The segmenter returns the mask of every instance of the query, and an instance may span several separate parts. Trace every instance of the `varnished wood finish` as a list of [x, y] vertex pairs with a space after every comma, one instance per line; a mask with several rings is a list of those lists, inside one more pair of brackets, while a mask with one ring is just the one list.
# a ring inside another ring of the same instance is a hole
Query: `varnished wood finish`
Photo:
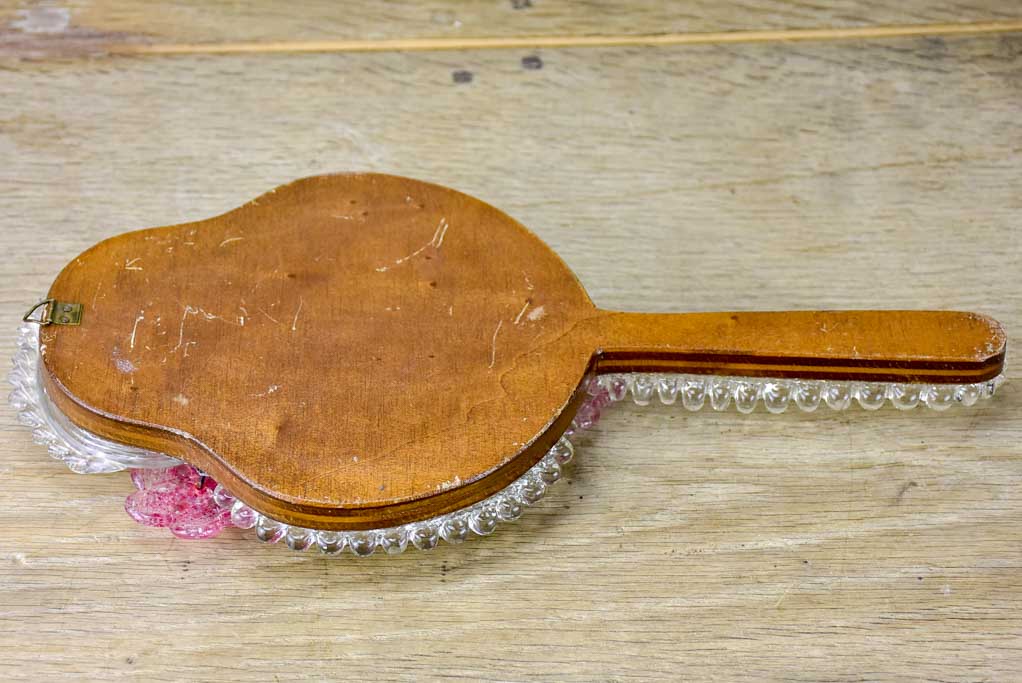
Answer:
[[319, 528], [387, 526], [461, 507], [502, 489], [537, 461], [564, 429], [593, 354], [565, 335], [595, 309], [563, 263], [532, 234], [494, 208], [452, 190], [392, 176], [358, 174], [316, 177], [292, 183], [212, 220], [131, 234], [105, 241], [72, 262], [53, 283], [53, 295], [86, 302], [88, 312], [80, 326], [43, 328], [44, 357], [55, 399], [82, 426], [111, 438], [156, 447], [205, 469], [258, 509], [284, 520]]
[[49, 296], [87, 305], [81, 326], [42, 329], [48, 393], [74, 422], [103, 436], [175, 455], [211, 473], [251, 506], [278, 519], [313, 528], [377, 528], [429, 517], [480, 501], [511, 483], [540, 458], [567, 427], [591, 371], [661, 370], [715, 374], [895, 381], [972, 382], [995, 376], [1003, 364], [1004, 336], [996, 323], [979, 315], [950, 312], [875, 311], [645, 315], [599, 311], [561, 260], [520, 224], [483, 202], [441, 186], [380, 174], [342, 174], [297, 180], [216, 219], [132, 233], [105, 241], [73, 260], [56, 279]]
[[801, 311], [664, 314], [621, 313], [599, 321], [601, 343], [597, 372], [654, 371], [702, 374], [920, 383], [971, 383], [990, 379], [1003, 371], [1006, 341], [1004, 331], [996, 321], [980, 314], [946, 311]]

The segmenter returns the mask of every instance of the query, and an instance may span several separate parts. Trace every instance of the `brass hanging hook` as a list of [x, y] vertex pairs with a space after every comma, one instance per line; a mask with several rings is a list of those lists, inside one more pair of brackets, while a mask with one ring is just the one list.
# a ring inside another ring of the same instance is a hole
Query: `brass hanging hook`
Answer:
[[[82, 321], [83, 305], [79, 303], [61, 302], [49, 297], [35, 305], [23, 316], [23, 322], [37, 324], [41, 326], [55, 325], [78, 326]], [[42, 316], [36, 317], [36, 314], [42, 308]]]

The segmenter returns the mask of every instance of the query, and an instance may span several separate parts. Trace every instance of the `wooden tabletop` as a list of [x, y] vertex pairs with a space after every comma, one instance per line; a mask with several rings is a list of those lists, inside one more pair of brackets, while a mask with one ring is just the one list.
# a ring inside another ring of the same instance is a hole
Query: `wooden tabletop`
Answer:
[[0, 431], [0, 678], [144, 680], [544, 680], [1011, 681], [1022, 667], [1022, 396], [1010, 341], [1022, 331], [1022, 12], [996, 0], [969, 0], [948, 10], [922, 0], [804, 4], [757, 0], [742, 4], [520, 0], [407, 2], [292, 5], [164, 2], [0, 3], [0, 308], [11, 352], [18, 320], [70, 258], [99, 240], [132, 229], [207, 218], [296, 177], [346, 170], [373, 170], [421, 178], [463, 190], [509, 212], [562, 254], [600, 307], [619, 310], [690, 311], [837, 308], [969, 309], [1000, 319], [1009, 334], [1008, 382], [994, 401], [944, 412], [688, 413], [681, 407], [616, 405], [582, 442], [576, 466], [540, 505], [487, 539], [396, 556], [326, 558], [257, 543], [247, 531], [191, 543], [134, 523], [123, 513], [128, 474], [80, 476], [48, 457], [5, 406]]

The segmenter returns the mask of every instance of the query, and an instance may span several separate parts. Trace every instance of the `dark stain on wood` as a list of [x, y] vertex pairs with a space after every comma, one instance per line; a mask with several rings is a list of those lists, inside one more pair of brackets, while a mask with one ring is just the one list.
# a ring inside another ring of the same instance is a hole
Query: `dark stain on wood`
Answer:
[[543, 68], [543, 61], [538, 55], [530, 55], [522, 58], [521, 63], [522, 67], [527, 70], [539, 70]]

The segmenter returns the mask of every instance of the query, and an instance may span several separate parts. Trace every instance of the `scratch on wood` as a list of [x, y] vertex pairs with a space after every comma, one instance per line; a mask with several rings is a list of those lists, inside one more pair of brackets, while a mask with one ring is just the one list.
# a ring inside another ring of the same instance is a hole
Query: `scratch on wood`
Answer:
[[279, 321], [274, 318], [267, 312], [262, 307], [258, 307], [258, 309], [263, 315], [276, 324], [280, 324]]
[[527, 288], [530, 292], [534, 290], [534, 286], [530, 279], [525, 271], [522, 271], [526, 284]]
[[218, 320], [230, 325], [243, 326], [243, 322], [239, 323], [208, 312], [200, 307], [194, 307], [187, 304], [184, 308], [179, 327], [179, 337], [177, 345], [169, 353], [175, 353], [184, 346], [184, 357], [188, 357], [188, 347], [196, 345], [198, 343], [193, 341], [185, 343], [184, 339], [184, 330], [187, 319], [189, 315], [197, 315], [201, 314], [207, 321]]
[[502, 326], [503, 320], [499, 320], [497, 325], [495, 329], [492, 337], [491, 346], [491, 358], [489, 363], [488, 368], [492, 369], [495, 365], [496, 351], [496, 345], [497, 337]]
[[184, 330], [187, 317], [198, 313], [198, 309], [194, 309], [190, 306], [185, 306], [182, 317], [181, 318], [179, 330], [179, 337], [177, 345], [171, 350], [171, 354], [177, 352], [184, 344]]
[[137, 329], [139, 324], [144, 318], [144, 309], [139, 314], [136, 319], [130, 336], [129, 345], [132, 350], [135, 348], [135, 344]]
[[440, 221], [431, 243], [434, 248], [439, 249], [442, 245], [444, 239], [449, 225], [446, 218], [442, 217]]
[[526, 300], [526, 301], [522, 308], [514, 319], [513, 324], [517, 326], [520, 324], [521, 319], [530, 305], [532, 300]]
[[304, 303], [304, 298], [300, 297], [299, 305], [294, 317], [292, 325], [292, 332], [296, 331], [297, 327], [297, 323], [298, 319], [303, 307]]
[[276, 384], [274, 384], [269, 386], [265, 392], [251, 395], [257, 398], [265, 397], [273, 394], [279, 391], [282, 387]]
[[[400, 265], [416, 257], [428, 248], [432, 247], [437, 250], [441, 247], [448, 229], [449, 225], [446, 218], [442, 217], [430, 241], [418, 249], [404, 257], [396, 259], [393, 264], [395, 266]], [[391, 266], [384, 265], [375, 268], [376, 272], [387, 272]]]
[[135, 265], [141, 260], [141, 256], [125, 261], [124, 268], [125, 270], [129, 270], [142, 271], [143, 269], [142, 267]]

